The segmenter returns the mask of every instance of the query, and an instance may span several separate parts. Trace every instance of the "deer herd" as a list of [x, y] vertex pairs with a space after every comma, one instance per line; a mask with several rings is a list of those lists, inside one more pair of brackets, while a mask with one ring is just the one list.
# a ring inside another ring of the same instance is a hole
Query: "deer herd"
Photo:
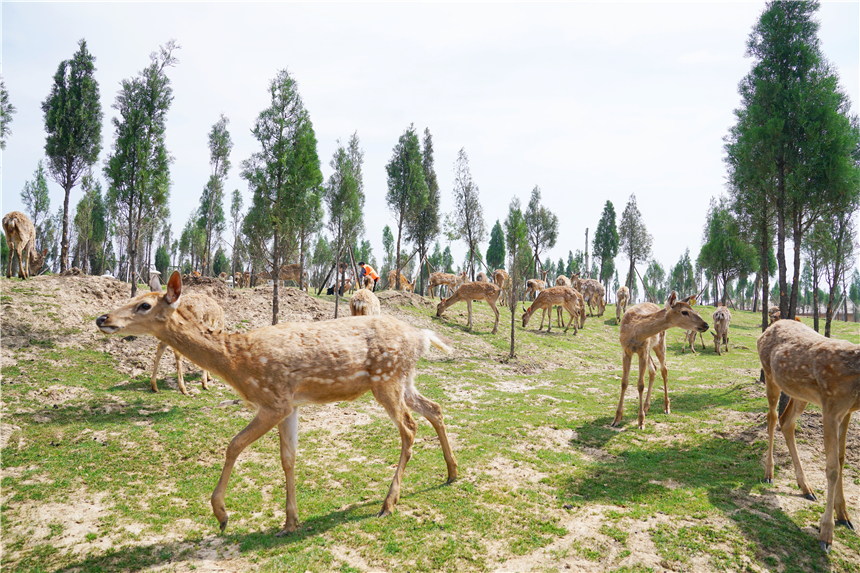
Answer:
[[[349, 302], [352, 317], [312, 323], [283, 323], [246, 332], [226, 332], [223, 310], [214, 299], [198, 293], [184, 292], [180, 273], [171, 274], [164, 293], [156, 277], [150, 290], [95, 321], [104, 334], [151, 335], [159, 340], [150, 387], [157, 393], [156, 376], [159, 360], [168, 346], [175, 349], [179, 390], [187, 395], [182, 372], [182, 355], [203, 369], [203, 389], [213, 374], [228, 384], [257, 412], [249, 424], [232, 439], [226, 450], [226, 461], [210, 501], [222, 532], [229, 522], [224, 498], [232, 470], [241, 452], [273, 428], [278, 428], [281, 461], [286, 483], [286, 520], [278, 536], [295, 531], [298, 525], [295, 476], [299, 408], [304, 405], [354, 400], [369, 391], [385, 410], [401, 434], [400, 458], [378, 516], [390, 515], [398, 501], [405, 468], [411, 456], [417, 427], [411, 411], [424, 416], [435, 429], [447, 468], [447, 484], [458, 478], [458, 466], [447, 436], [440, 405], [421, 395], [415, 386], [416, 364], [432, 345], [448, 355], [453, 351], [451, 341], [429, 330], [421, 330], [383, 313], [369, 277]], [[766, 384], [768, 449], [765, 460], [765, 482], [774, 483], [773, 440], [777, 419], [790, 454], [802, 496], [815, 501], [798, 456], [794, 433], [796, 421], [810, 402], [822, 409], [827, 485], [826, 508], [820, 522], [819, 544], [829, 552], [836, 523], [852, 529], [841, 481], [850, 415], [860, 408], [860, 345], [825, 338], [798, 321], [779, 320], [779, 310], [770, 309], [771, 324], [756, 342]], [[657, 370], [651, 352], [656, 356], [663, 382], [663, 412], [670, 415], [666, 331], [674, 326], [685, 331], [684, 350], [711, 327], [694, 308], [695, 296], [679, 301], [674, 291], [663, 306], [646, 301], [629, 307], [630, 293], [626, 286], [617, 290], [616, 321], [622, 354], [621, 394], [611, 426], [622, 424], [625, 396], [635, 355], [638, 363], [638, 429], [643, 429]], [[532, 279], [525, 285], [532, 304], [522, 314], [523, 329], [537, 310], [542, 312], [540, 331], [546, 318], [551, 332], [553, 306], [558, 308], [557, 324], [561, 328], [563, 311], [569, 314], [564, 333], [572, 326], [575, 334], [585, 326], [586, 314], [602, 316], [606, 306], [604, 288], [597, 280], [559, 276], [554, 287], [547, 285], [545, 272], [541, 280]], [[492, 334], [497, 334], [500, 316], [497, 302], [508, 303], [512, 294], [509, 274], [501, 269], [470, 283], [465, 274], [431, 273], [428, 284], [432, 298], [435, 288], [447, 288], [447, 298], [440, 297], [436, 317], [458, 302], [467, 303], [469, 330], [472, 326], [472, 301], [485, 301], [496, 315]], [[3, 218], [3, 227], [22, 280], [39, 272], [46, 254], [36, 251], [33, 223], [21, 212], [12, 212]], [[731, 312], [723, 305], [713, 312], [714, 352], [728, 351]], [[298, 280], [300, 268], [283, 268], [278, 279]], [[781, 417], [776, 414], [781, 391], [790, 398]], [[411, 291], [415, 286], [401, 274], [401, 287]], [[235, 280], [247, 284], [247, 278], [238, 272]], [[14, 273], [11, 259], [6, 277]], [[647, 393], [643, 379], [648, 371]]]

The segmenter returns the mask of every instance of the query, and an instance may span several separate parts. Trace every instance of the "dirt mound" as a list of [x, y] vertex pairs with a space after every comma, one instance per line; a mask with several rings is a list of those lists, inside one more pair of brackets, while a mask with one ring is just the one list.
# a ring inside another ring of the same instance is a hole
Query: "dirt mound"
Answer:
[[185, 275], [182, 278], [183, 287], [188, 287], [195, 292], [198, 292], [219, 300], [234, 299], [235, 297], [232, 289], [223, 281], [217, 278], [199, 276], [201, 277]]
[[404, 291], [387, 290], [376, 293], [382, 305], [395, 306], [400, 307], [410, 305], [417, 308], [431, 308], [437, 306], [434, 302], [420, 295]]

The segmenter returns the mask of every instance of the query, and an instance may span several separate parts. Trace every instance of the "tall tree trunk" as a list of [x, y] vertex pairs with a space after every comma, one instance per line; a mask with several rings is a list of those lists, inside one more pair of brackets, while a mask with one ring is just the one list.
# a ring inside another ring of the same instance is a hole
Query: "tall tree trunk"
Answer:
[[279, 304], [279, 287], [278, 272], [280, 268], [280, 236], [276, 229], [274, 233], [273, 258], [273, 265], [272, 276], [274, 285], [273, 290], [273, 304], [272, 325], [278, 325]]
[[630, 266], [625, 284], [631, 292], [632, 296], [633, 286], [633, 278], [635, 266], [635, 261], [631, 256]]
[[403, 218], [401, 214], [398, 224], [398, 236], [396, 249], [395, 270], [395, 290], [401, 290], [400, 271], [399, 273], [400, 265], [400, 256], [401, 236], [402, 232]]
[[787, 271], [785, 253], [786, 226], [785, 173], [785, 167], [784, 162], [781, 158], [778, 162], [777, 185], [777, 258], [779, 277], [779, 287], [780, 295], [779, 299], [780, 315], [781, 318], [787, 318], [789, 309], [789, 296], [787, 284]]
[[769, 238], [767, 220], [763, 217], [761, 221], [760, 238], [761, 238], [760, 253], [761, 300], [762, 306], [762, 318], [761, 327], [763, 333], [769, 324], [768, 307], [769, 309], [769, 278], [770, 270], [768, 266]]
[[820, 332], [819, 323], [819, 290], [818, 285], [820, 278], [818, 274], [818, 266], [814, 260], [812, 261], [813, 281], [813, 324], [815, 332]]
[[799, 214], [795, 214], [793, 224], [793, 249], [794, 253], [793, 262], [794, 267], [793, 270], [792, 284], [789, 302], [789, 313], [788, 318], [792, 319], [796, 316], [799, 290], [801, 257], [802, 227]]
[[589, 262], [588, 239], [589, 230], [590, 229], [586, 228], [585, 233], [585, 270], [584, 277], [590, 278], [589, 272], [590, 272]]
[[761, 278], [761, 274], [757, 273], [753, 289], [754, 298], [753, 299], [753, 305], [752, 312], [754, 313], [758, 311], [759, 293], [759, 288]]
[[68, 268], [69, 233], [69, 218], [68, 214], [69, 210], [69, 201], [71, 186], [64, 188], [65, 195], [64, 200], [63, 221], [61, 241], [60, 272], [66, 271]]

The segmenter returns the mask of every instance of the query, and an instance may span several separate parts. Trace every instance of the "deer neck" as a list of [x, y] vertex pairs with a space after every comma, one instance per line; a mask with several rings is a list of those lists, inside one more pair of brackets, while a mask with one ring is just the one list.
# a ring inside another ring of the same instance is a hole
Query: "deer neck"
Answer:
[[228, 382], [233, 377], [231, 356], [234, 352], [235, 340], [231, 340], [235, 335], [231, 335], [223, 331], [213, 331], [198, 320], [182, 317], [177, 311], [166, 324], [164, 328], [156, 337], [202, 368], [211, 372]]
[[635, 333], [637, 339], [646, 339], [656, 335], [664, 331], [673, 326], [668, 317], [670, 311], [664, 307], [649, 315], [643, 316], [636, 328]]

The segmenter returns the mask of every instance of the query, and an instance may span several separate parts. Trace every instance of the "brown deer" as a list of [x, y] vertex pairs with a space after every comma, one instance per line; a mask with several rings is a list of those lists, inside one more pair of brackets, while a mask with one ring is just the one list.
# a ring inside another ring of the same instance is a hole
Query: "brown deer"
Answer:
[[846, 507], [842, 485], [847, 433], [852, 412], [860, 409], [860, 345], [824, 337], [802, 323], [788, 320], [778, 320], [766, 329], [757, 340], [757, 349], [764, 373], [768, 403], [768, 448], [765, 460], [765, 482], [774, 483], [773, 441], [780, 391], [791, 397], [778, 421], [791, 455], [798, 485], [806, 498], [815, 502], [815, 495], [807, 483], [795, 442], [795, 429], [796, 421], [810, 402], [822, 409], [823, 437], [826, 462], [827, 492], [826, 508], [820, 522], [819, 544], [826, 553], [832, 546], [834, 525], [839, 524], [854, 529]]
[[713, 334], [715, 346], [715, 352], [721, 356], [721, 346], [725, 345], [726, 352], [728, 352], [728, 335], [729, 327], [732, 317], [730, 311], [724, 306], [720, 306], [713, 312], [714, 328]]
[[630, 292], [627, 286], [622, 285], [617, 291], [616, 296], [616, 325], [620, 323], [622, 317], [626, 310], [630, 297]]
[[[184, 308], [197, 322], [201, 322], [213, 330], [223, 330], [225, 326], [223, 310], [215, 300], [208, 296], [201, 293], [186, 293], [183, 303]], [[157, 383], [157, 374], [162, 356], [168, 347], [166, 343], [160, 341], [156, 351], [153, 370], [151, 378], [151, 388], [153, 392], [158, 392]], [[176, 364], [178, 386], [183, 395], [189, 395], [184, 382], [182, 356], [174, 347], [174, 352]], [[150, 281], [150, 292], [162, 293], [159, 278], [155, 274]], [[212, 378], [209, 372], [204, 369], [201, 376], [201, 385], [204, 390], [208, 390], [208, 383]]]
[[[579, 320], [578, 327], [580, 329], [584, 328], [587, 315], [585, 303], [584, 299], [581, 293], [571, 287], [570, 288], [574, 291], [574, 295], [577, 300], [578, 320]], [[556, 306], [557, 316], [557, 323], [560, 328], [563, 324], [563, 306]]]
[[3, 217], [2, 223], [9, 249], [9, 261], [6, 276], [11, 279], [14, 260], [17, 255], [18, 267], [18, 277], [27, 280], [31, 274], [38, 275], [44, 263], [48, 251], [47, 247], [40, 253], [35, 246], [36, 234], [34, 225], [27, 215], [18, 211], [12, 211]]
[[488, 275], [483, 271], [481, 271], [477, 274], [476, 278], [476, 282], [490, 282]]
[[552, 306], [559, 306], [559, 314], [560, 316], [562, 307], [571, 315], [564, 330], [565, 334], [572, 324], [574, 328], [574, 334], [578, 333], [577, 320], [579, 313], [579, 302], [581, 295], [577, 297], [578, 293], [571, 287], [563, 286], [556, 286], [542, 290], [537, 296], [529, 308], [524, 310], [522, 318], [523, 328], [526, 328], [529, 321], [534, 312], [538, 310], [542, 310], [542, 319], [538, 331], [542, 330], [543, 322], [549, 310], [548, 332], [551, 332], [552, 316]]
[[703, 350], [706, 348], [703, 337], [702, 333], [694, 329], [685, 331], [684, 343], [682, 347], [682, 353], [685, 353], [686, 348], [688, 344], [694, 354], [697, 354], [695, 347], [695, 343], [697, 336], [700, 338]]
[[351, 316], [372, 316], [381, 314], [381, 308], [379, 299], [372, 291], [374, 283], [373, 279], [369, 276], [364, 276], [364, 287], [359, 289], [352, 296], [350, 300], [350, 308]]
[[447, 287], [449, 296], [466, 280], [466, 272], [464, 271], [460, 274], [454, 274], [438, 272], [431, 273], [428, 283], [428, 287], [431, 295], [431, 299], [434, 298], [434, 288], [443, 285]]
[[511, 287], [511, 280], [509, 274], [503, 269], [496, 269], [493, 273], [493, 280], [496, 285], [500, 287], [501, 291], [500, 302], [501, 306], [507, 306], [509, 294]]
[[180, 274], [172, 273], [165, 293], [144, 293], [116, 310], [97, 318], [96, 324], [104, 333], [151, 334], [230, 384], [245, 401], [256, 408], [256, 416], [229, 444], [221, 476], [211, 498], [212, 509], [223, 533], [229, 520], [224, 501], [229, 478], [237, 458], [245, 448], [277, 426], [280, 437], [280, 457], [286, 480], [286, 521], [279, 535], [295, 531], [298, 525], [294, 471], [298, 436], [298, 409], [301, 405], [353, 400], [370, 391], [395, 423], [401, 436], [401, 452], [399, 462], [379, 516], [390, 515], [398, 499], [405, 467], [411, 456], [417, 425], [409, 410], [417, 411], [430, 421], [437, 433], [446, 463], [449, 483], [457, 478], [457, 464], [450, 447], [439, 405], [421, 395], [414, 386], [416, 362], [431, 344], [447, 352], [453, 351], [445, 340], [429, 330], [420, 330], [389, 316], [352, 317], [312, 323], [283, 323], [246, 332], [229, 333], [212, 329], [201, 323], [185, 308]]
[[556, 280], [555, 285], [556, 286], [572, 286], [572, 284], [570, 280], [567, 276], [563, 275], [559, 275]]
[[526, 297], [531, 294], [533, 301], [541, 291], [547, 288], [546, 278], [549, 271], [542, 270], [542, 279], [529, 279], [526, 283], [526, 291], [524, 297]]
[[[410, 283], [406, 277], [400, 272], [400, 276], [401, 290], [409, 292], [414, 292], [415, 282]], [[388, 277], [388, 285], [389, 289], [395, 289], [397, 276], [397, 270], [390, 270]]]
[[[644, 418], [650, 407], [651, 392], [656, 375], [656, 370], [649, 354], [653, 349], [660, 363], [664, 387], [664, 414], [670, 414], [670, 401], [668, 395], [668, 369], [666, 365], [666, 343], [665, 332], [668, 328], [677, 327], [684, 329], [694, 329], [700, 332], [706, 332], [709, 326], [688, 303], [677, 300], [677, 294], [673, 291], [667, 301], [666, 306], [662, 308], [652, 303], [640, 303], [629, 308], [622, 318], [620, 329], [620, 341], [623, 352], [623, 370], [620, 399], [612, 426], [618, 426], [622, 420], [624, 398], [628, 385], [633, 354], [638, 356], [639, 367], [638, 378], [639, 405], [638, 426], [642, 430], [644, 423]], [[649, 382], [647, 395], [643, 402], [644, 376], [647, 367], [649, 374]]]
[[244, 275], [241, 271], [237, 271], [234, 276], [234, 287], [237, 288], [243, 288], [244, 284]]
[[303, 280], [302, 285], [302, 290], [307, 291], [308, 289], [308, 275], [307, 271], [301, 272], [301, 266], [297, 263], [283, 265], [279, 270], [278, 277], [284, 284], [288, 281], [291, 280], [299, 284], [300, 275]]
[[495, 323], [491, 334], [497, 334], [500, 317], [500, 313], [495, 304], [501, 295], [501, 290], [495, 283], [478, 282], [476, 281], [463, 284], [447, 299], [442, 299], [437, 306], [437, 317], [441, 317], [444, 311], [455, 303], [466, 301], [468, 310], [468, 327], [471, 331], [472, 325], [472, 300], [478, 301], [485, 300], [488, 304], [495, 314]]

